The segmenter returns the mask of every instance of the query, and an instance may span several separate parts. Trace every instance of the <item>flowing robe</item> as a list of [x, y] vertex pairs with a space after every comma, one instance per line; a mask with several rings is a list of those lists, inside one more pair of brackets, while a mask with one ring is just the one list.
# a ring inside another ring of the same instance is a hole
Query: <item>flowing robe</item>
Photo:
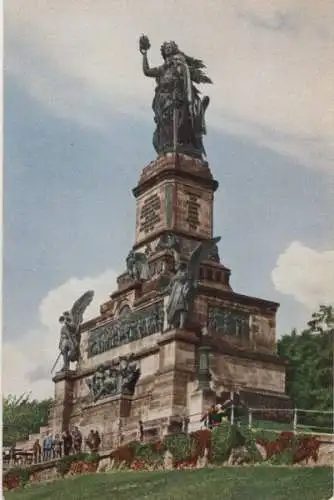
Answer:
[[170, 292], [166, 309], [168, 322], [171, 326], [174, 323], [176, 315], [188, 311], [188, 298], [190, 290], [189, 278], [187, 272], [179, 270], [174, 277], [173, 277], [169, 286]]

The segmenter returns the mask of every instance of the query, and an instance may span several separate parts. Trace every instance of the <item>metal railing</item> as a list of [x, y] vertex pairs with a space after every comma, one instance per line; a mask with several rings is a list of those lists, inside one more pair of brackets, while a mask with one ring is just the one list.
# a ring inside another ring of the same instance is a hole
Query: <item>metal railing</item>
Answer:
[[[292, 430], [296, 435], [299, 431], [305, 434], [311, 433], [315, 434], [333, 434], [334, 428], [334, 423], [333, 421], [334, 411], [317, 410], [311, 410], [296, 408], [290, 409], [281, 409], [247, 408], [247, 415], [248, 427], [252, 429], [254, 428], [272, 430]], [[274, 418], [276, 412], [276, 415], [290, 416], [290, 422], [285, 419], [269, 418], [270, 414], [274, 414]], [[267, 418], [263, 419], [259, 418], [256, 420], [256, 414], [266, 414]], [[263, 428], [264, 422], [272, 422], [274, 427], [270, 429], [266, 424]], [[231, 414], [232, 412], [231, 422], [233, 422], [233, 405]]]
[[[232, 404], [229, 409], [229, 415], [227, 419], [231, 425], [235, 423], [248, 425], [248, 428], [254, 430], [263, 430], [276, 432], [291, 431], [295, 433], [325, 435], [333, 435], [334, 430], [333, 420], [334, 412], [321, 410], [308, 410], [297, 408], [290, 409], [260, 408], [244, 408], [242, 417], [236, 416], [240, 407], [236, 406]], [[183, 420], [188, 419], [187, 430], [182, 424], [182, 431], [195, 431], [206, 427], [205, 420], [201, 421], [205, 413], [195, 413], [179, 416], [181, 425]], [[102, 451], [111, 449], [121, 445], [123, 441], [121, 434], [115, 438], [115, 433], [101, 433], [101, 445], [100, 450]], [[300, 418], [303, 414], [328, 416], [332, 416], [330, 425], [315, 425], [315, 422], [308, 424], [303, 424]], [[276, 418], [280, 413], [283, 418]], [[263, 416], [267, 418], [256, 418]], [[270, 418], [271, 414], [273, 418]]]

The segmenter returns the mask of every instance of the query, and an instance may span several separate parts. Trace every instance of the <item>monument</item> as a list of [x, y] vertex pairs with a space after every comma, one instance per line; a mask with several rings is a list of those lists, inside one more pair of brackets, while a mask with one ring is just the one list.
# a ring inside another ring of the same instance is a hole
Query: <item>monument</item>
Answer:
[[49, 424], [55, 434], [75, 425], [88, 434], [91, 428], [99, 430], [104, 448], [111, 448], [136, 438], [140, 420], [145, 440], [180, 429], [184, 417], [188, 417], [190, 430], [198, 428], [202, 413], [208, 404], [219, 400], [231, 391], [240, 391], [245, 402], [252, 407], [282, 408], [290, 406], [285, 393], [285, 364], [276, 354], [275, 330], [277, 303], [239, 294], [232, 289], [230, 282], [231, 271], [221, 261], [218, 248], [219, 238], [213, 234], [213, 214], [214, 194], [218, 187], [207, 161], [203, 138], [206, 133], [205, 113], [209, 103], [209, 97], [201, 97], [196, 85], [213, 83], [206, 75], [204, 62], [182, 53], [175, 42], [165, 42], [161, 47], [162, 65], [153, 69], [149, 65], [147, 54], [150, 47], [149, 38], [142, 36], [139, 43], [144, 75], [155, 79], [156, 87], [152, 105], [155, 125], [153, 140], [157, 158], [143, 168], [139, 181], [133, 191], [136, 202], [136, 229], [135, 240], [125, 260], [125, 271], [117, 278], [117, 288], [100, 307], [100, 316], [82, 324], [82, 314], [93, 298], [93, 291], [86, 292], [60, 319], [62, 323], [60, 349], [64, 362], [62, 369], [54, 375], [55, 402]]

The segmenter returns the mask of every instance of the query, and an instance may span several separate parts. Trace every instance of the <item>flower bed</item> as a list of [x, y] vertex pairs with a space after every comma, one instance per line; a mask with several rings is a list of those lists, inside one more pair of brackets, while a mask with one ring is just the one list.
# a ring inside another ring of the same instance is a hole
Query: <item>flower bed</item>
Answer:
[[[134, 470], [159, 470], [163, 467], [166, 450], [172, 457], [172, 467], [178, 469], [188, 469], [196, 467], [199, 459], [206, 454], [208, 462], [220, 465], [228, 462], [230, 458], [238, 457], [237, 463], [250, 464], [264, 461], [270, 464], [287, 465], [300, 463], [305, 460], [306, 464], [310, 459], [317, 462], [320, 444], [318, 438], [305, 436], [296, 436], [290, 432], [283, 432], [278, 435], [268, 432], [254, 433], [245, 426], [237, 427], [224, 422], [211, 430], [199, 430], [188, 435], [183, 433], [166, 436], [165, 440], [147, 444], [135, 442], [122, 446], [112, 453], [111, 458]], [[262, 457], [257, 445], [258, 444], [264, 448], [266, 457]]]
[[270, 463], [281, 464], [298, 464], [304, 461], [308, 463], [311, 458], [314, 463], [318, 461], [320, 442], [315, 436], [295, 435], [291, 432], [281, 432], [278, 436], [272, 437], [261, 435], [256, 438], [257, 443], [264, 447], [266, 452], [266, 458]]
[[[248, 464], [261, 462], [278, 465], [286, 465], [299, 464], [310, 460], [317, 462], [319, 453], [320, 443], [316, 437], [301, 435], [296, 436], [291, 432], [281, 432], [279, 435], [265, 431], [254, 433], [246, 427], [231, 426], [227, 423], [222, 423], [211, 430], [201, 430], [188, 434], [182, 433], [166, 436], [164, 440], [146, 444], [135, 441], [121, 446], [112, 453], [110, 457], [118, 466], [122, 464], [132, 470], [143, 470], [152, 471], [167, 468], [166, 457], [169, 453], [169, 463], [168, 468], [175, 468], [180, 470], [196, 468], [200, 459], [206, 456], [208, 462], [218, 465], [227, 463], [236, 464]], [[100, 457], [96, 454], [81, 453], [65, 457], [58, 461], [56, 465], [57, 473], [62, 477], [96, 472]], [[35, 468], [18, 468], [12, 469], [3, 474], [3, 487], [8, 490], [23, 486], [30, 481], [34, 481], [34, 477], [37, 473]], [[263, 460], [256, 444], [263, 446], [265, 456]]]

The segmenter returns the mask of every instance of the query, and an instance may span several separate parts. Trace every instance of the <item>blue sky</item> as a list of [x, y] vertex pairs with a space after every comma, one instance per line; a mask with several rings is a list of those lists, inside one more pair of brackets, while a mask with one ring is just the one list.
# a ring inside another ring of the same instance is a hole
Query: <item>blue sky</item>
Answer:
[[[155, 157], [151, 142], [153, 127], [151, 112], [152, 84], [141, 75], [139, 63], [128, 76], [132, 83], [125, 92], [122, 81], [115, 82], [121, 72], [126, 78], [127, 62], [117, 70], [103, 67], [99, 76], [99, 53], [105, 59], [105, 41], [102, 37], [100, 46], [95, 39], [88, 56], [91, 70], [77, 60], [79, 23], [89, 39], [89, 23], [85, 24], [85, 12], [73, 26], [73, 40], [58, 27], [69, 22], [65, 15], [56, 25], [50, 11], [35, 10], [16, 0], [13, 8], [7, 7], [6, 68], [5, 79], [4, 194], [4, 353], [19, 352], [15, 377], [8, 363], [4, 368], [4, 390], [19, 393], [31, 385], [36, 396], [41, 397], [52, 391], [48, 364], [39, 366], [36, 359], [24, 357], [25, 348], [34, 342], [38, 358], [47, 349], [47, 362], [57, 355], [56, 345], [58, 332], [55, 320], [63, 308], [68, 307], [88, 282], [99, 286], [101, 300], [106, 300], [115, 287], [114, 278], [125, 267], [125, 257], [134, 240], [135, 218], [135, 202], [131, 190], [137, 182], [142, 168]], [[205, 89], [212, 98], [208, 114], [208, 135], [205, 142], [211, 169], [220, 186], [215, 203], [215, 234], [221, 236], [220, 253], [222, 262], [232, 269], [232, 285], [235, 291], [281, 302], [277, 334], [286, 333], [294, 326], [301, 328], [319, 302], [334, 300], [334, 288], [326, 283], [327, 274], [334, 269], [333, 232], [333, 170], [329, 160], [333, 150], [320, 117], [319, 103], [309, 102], [308, 110], [301, 109], [299, 120], [295, 113], [293, 96], [285, 97], [275, 85], [267, 88], [258, 68], [250, 72], [246, 42], [236, 46], [237, 63], [233, 66], [235, 74], [224, 73], [208, 63], [208, 73], [214, 73], [214, 87]], [[273, 48], [276, 33], [290, 26], [309, 28], [307, 15], [301, 22], [295, 12], [280, 17], [274, 12], [248, 14], [248, 28], [241, 32], [247, 12], [240, 7], [243, 16], [228, 12], [235, 23], [240, 23], [240, 40], [250, 37], [260, 53], [263, 30], [269, 31]], [[203, 41], [203, 55], [196, 44], [192, 51], [192, 34], [190, 28], [188, 36], [182, 35], [193, 55], [219, 59], [219, 52]], [[90, 4], [89, 18], [93, 28], [108, 7], [104, 1]], [[290, 91], [309, 75], [308, 68], [301, 64], [301, 79], [291, 79]], [[251, 103], [253, 94], [260, 98], [256, 84], [263, 85], [263, 105]], [[158, 63], [160, 40], [157, 33], [152, 59]], [[298, 48], [305, 38], [298, 39], [292, 29], [291, 47]], [[134, 41], [146, 27], [144, 20], [134, 35]], [[314, 42], [314, 59], [320, 49], [318, 36]], [[35, 22], [36, 33], [21, 28]], [[285, 105], [292, 115], [287, 120], [281, 109]], [[38, 23], [38, 14], [46, 21], [41, 29]], [[110, 30], [116, 28], [115, 19], [110, 18]], [[140, 62], [135, 44], [131, 49]], [[64, 60], [72, 50], [74, 59]], [[276, 65], [285, 67], [279, 56]], [[240, 70], [244, 84], [240, 87]], [[273, 117], [263, 109], [269, 107]], [[238, 83], [233, 94], [233, 81]], [[125, 57], [129, 48], [125, 42]], [[158, 9], [152, 16], [162, 14]], [[238, 108], [243, 99], [244, 108]], [[224, 102], [224, 90], [228, 96]]]

